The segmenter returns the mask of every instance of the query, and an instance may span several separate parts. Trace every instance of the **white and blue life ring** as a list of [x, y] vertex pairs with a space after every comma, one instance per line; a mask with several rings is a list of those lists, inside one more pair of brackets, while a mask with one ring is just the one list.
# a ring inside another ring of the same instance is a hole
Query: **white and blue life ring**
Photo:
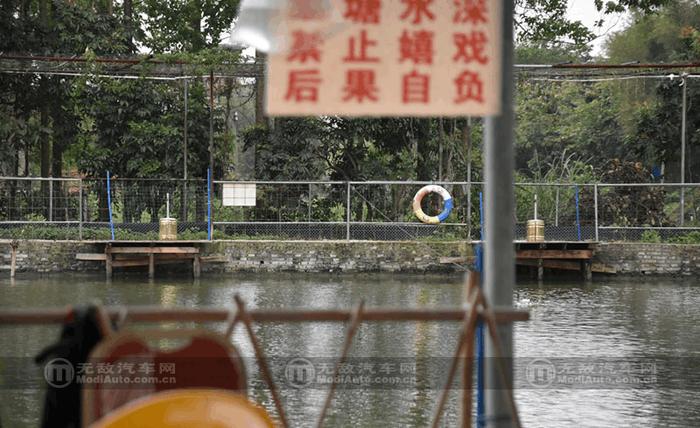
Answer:
[[[445, 220], [450, 214], [453, 207], [453, 199], [447, 190], [440, 186], [436, 185], [426, 185], [419, 190], [414, 197], [412, 204], [413, 212], [420, 221], [427, 224], [438, 224]], [[424, 213], [421, 207], [422, 200], [428, 193], [437, 193], [442, 197], [444, 205], [442, 212], [436, 216], [429, 216]]]

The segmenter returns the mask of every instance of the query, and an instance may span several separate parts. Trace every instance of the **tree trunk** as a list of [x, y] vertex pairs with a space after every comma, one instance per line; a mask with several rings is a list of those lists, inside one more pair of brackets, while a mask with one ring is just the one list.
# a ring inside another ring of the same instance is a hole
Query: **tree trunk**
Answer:
[[[45, 178], [50, 176], [51, 157], [49, 135], [46, 131], [49, 125], [49, 116], [48, 105], [45, 101], [49, 99], [48, 94], [48, 78], [44, 76], [40, 79], [39, 92], [41, 96], [39, 102], [41, 132], [40, 133], [40, 175]], [[39, 7], [39, 19], [42, 32], [44, 36], [48, 36], [49, 30], [49, 26], [50, 0], [40, 0]], [[49, 181], [42, 181], [41, 189], [42, 197], [48, 201], [49, 193]], [[48, 220], [51, 216], [48, 202], [45, 207], [45, 218]]]
[[444, 176], [443, 173], [444, 162], [443, 161], [444, 146], [445, 136], [443, 119], [441, 116], [438, 123], [439, 139], [439, 150], [438, 163], [439, 161], [438, 170], [438, 181], [442, 181]]
[[[107, 187], [106, 182], [99, 181], [95, 181], [96, 186], [99, 190], [98, 195], [98, 221], [103, 222], [109, 222], [109, 212], [107, 191]], [[102, 185], [100, 184], [105, 183]]]
[[126, 39], [127, 44], [133, 52], [135, 48], [133, 44], [133, 5], [132, 0], [123, 0], [123, 9]]
[[471, 118], [467, 118], [465, 122], [462, 134], [463, 140], [465, 147], [466, 151], [466, 155], [467, 181], [472, 182], [472, 176], [471, 172], [472, 166], [472, 150], [471, 127]]
[[[54, 213], [53, 220], [67, 220], [65, 217], [65, 199], [63, 194], [63, 190], [62, 182], [57, 181], [52, 182], [53, 188], [53, 211]], [[52, 145], [52, 177], [62, 177], [62, 157], [64, 149], [63, 144], [55, 140]]]
[[[49, 124], [48, 106], [45, 104], [40, 105], [40, 120], [42, 131], [40, 134], [40, 173], [41, 177], [46, 178], [50, 176], [51, 158], [51, 145], [48, 132], [44, 131], [48, 128]], [[46, 201], [44, 216], [47, 221], [51, 216], [51, 211], [48, 203], [50, 192], [50, 181], [42, 181], [41, 188], [42, 199]], [[42, 82], [42, 86], [45, 87], [45, 82]]]
[[[265, 79], [264, 73], [256, 77], [255, 84], [255, 122], [259, 125], [268, 125], [264, 110], [265, 94]], [[256, 62], [264, 66], [267, 60], [267, 55], [262, 52], [256, 51], [255, 56]]]
[[[434, 166], [431, 166], [430, 157], [432, 151], [429, 144], [430, 128], [431, 119], [413, 119], [415, 125], [418, 129], [418, 138], [414, 138], [414, 150], [416, 162], [416, 176], [419, 181], [431, 181], [437, 171], [434, 171]], [[424, 139], [419, 141], [420, 136]]]

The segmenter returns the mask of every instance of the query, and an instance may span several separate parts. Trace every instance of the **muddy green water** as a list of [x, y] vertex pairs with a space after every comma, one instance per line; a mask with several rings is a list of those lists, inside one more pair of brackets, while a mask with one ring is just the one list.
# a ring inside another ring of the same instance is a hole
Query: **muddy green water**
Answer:
[[[657, 358], [661, 365], [671, 357], [683, 361], [685, 371], [659, 369], [658, 379], [643, 387], [588, 387], [584, 388], [524, 386], [516, 392], [523, 425], [537, 427], [700, 426], [700, 281], [621, 279], [590, 284], [557, 282], [518, 285], [513, 304], [531, 311], [531, 321], [515, 325], [515, 345], [517, 357], [569, 359], [573, 365], [587, 360], [600, 369], [608, 358], [616, 358], [614, 364]], [[232, 296], [238, 292], [252, 308], [350, 307], [364, 297], [367, 306], [433, 307], [458, 305], [463, 295], [460, 276], [364, 275], [360, 276], [306, 275], [239, 275], [208, 277], [196, 282], [185, 278], [161, 279], [151, 282], [135, 277], [116, 279], [107, 284], [101, 276], [58, 275], [47, 277], [21, 277], [12, 283], [6, 278], [0, 279], [0, 307], [9, 308], [59, 306], [98, 299], [106, 304], [157, 304], [167, 306], [232, 306]], [[328, 420], [330, 426], [426, 426], [430, 421], [439, 392], [418, 382], [418, 387], [404, 388], [339, 389]], [[455, 323], [377, 323], [360, 327], [351, 352], [354, 357], [417, 357], [425, 359], [452, 356], [459, 325]], [[267, 354], [282, 357], [333, 357], [343, 342], [345, 326], [331, 323], [310, 323], [290, 325], [268, 324], [256, 328]], [[42, 391], [36, 388], [15, 389], [5, 381], [0, 388], [0, 418], [3, 427], [37, 427], [41, 408]], [[59, 331], [57, 326], [0, 327], [0, 358], [32, 357], [44, 346], [54, 341]], [[323, 390], [285, 387], [282, 391], [291, 426], [310, 426], [316, 418], [325, 394]], [[270, 409], [274, 408], [255, 368], [251, 368], [251, 397]], [[445, 416], [446, 426], [457, 425], [459, 391], [453, 390]], [[252, 349], [240, 330], [233, 336], [243, 355], [252, 356]]]

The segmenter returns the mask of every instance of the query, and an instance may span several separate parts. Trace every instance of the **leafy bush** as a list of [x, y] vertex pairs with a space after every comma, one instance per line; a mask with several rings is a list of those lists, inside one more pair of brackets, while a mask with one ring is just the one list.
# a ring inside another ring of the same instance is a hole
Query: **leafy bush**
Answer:
[[658, 232], [659, 231], [653, 230], [647, 230], [643, 232], [641, 237], [641, 241], [645, 243], [661, 243], [661, 237]]
[[683, 235], [679, 236], [669, 239], [669, 243], [682, 244], [700, 244], [700, 231], [694, 231]]

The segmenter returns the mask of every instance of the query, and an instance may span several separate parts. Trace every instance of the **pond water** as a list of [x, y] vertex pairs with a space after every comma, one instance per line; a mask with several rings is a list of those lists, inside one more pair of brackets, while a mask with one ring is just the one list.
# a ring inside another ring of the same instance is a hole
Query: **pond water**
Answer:
[[[603, 386], [574, 387], [525, 383], [515, 394], [524, 426], [547, 427], [700, 426], [700, 281], [620, 279], [586, 283], [570, 282], [521, 283], [516, 287], [514, 306], [530, 309], [531, 321], [516, 324], [514, 335], [516, 358], [553, 362], [559, 375], [562, 367], [580, 375], [584, 361], [596, 371], [610, 369], [616, 380], [627, 363], [631, 363], [633, 375], [639, 375], [637, 363], [653, 361], [654, 380], [642, 386]], [[456, 306], [462, 299], [462, 278], [457, 276], [361, 275], [234, 275], [203, 278], [197, 282], [186, 278], [157, 279], [150, 282], [137, 277], [116, 278], [108, 284], [101, 275], [63, 275], [44, 277], [20, 277], [16, 281], [0, 280], [0, 308], [52, 307], [97, 300], [110, 305], [233, 306], [232, 297], [238, 292], [251, 308], [321, 308], [350, 307], [364, 298], [367, 306], [430, 307]], [[430, 423], [439, 391], [419, 378], [416, 385], [365, 389], [339, 387], [327, 421], [329, 426], [424, 426]], [[377, 362], [412, 360], [415, 356], [426, 361], [446, 361], [454, 352], [459, 323], [389, 323], [364, 324], [359, 329], [351, 351], [352, 361]], [[343, 343], [346, 326], [339, 323], [272, 324], [255, 327], [267, 355], [279, 357], [334, 357]], [[38, 426], [43, 392], [37, 388], [13, 388], [5, 378], [0, 390], [0, 418], [3, 427]], [[0, 327], [0, 359], [30, 358], [58, 338], [58, 326]], [[313, 426], [325, 396], [325, 389], [283, 387], [281, 391], [292, 426]], [[273, 411], [273, 405], [257, 371], [251, 361], [251, 397]], [[458, 424], [459, 390], [453, 390], [443, 419], [448, 427]], [[245, 356], [253, 356], [252, 348], [239, 327], [233, 340]]]

